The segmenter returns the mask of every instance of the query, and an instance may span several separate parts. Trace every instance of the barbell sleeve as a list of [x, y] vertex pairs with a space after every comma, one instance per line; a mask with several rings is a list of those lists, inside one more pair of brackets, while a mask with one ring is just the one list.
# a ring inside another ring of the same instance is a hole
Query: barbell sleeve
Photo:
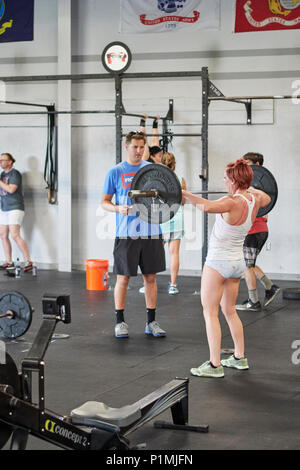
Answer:
[[15, 314], [13, 311], [9, 310], [4, 314], [2, 314], [1, 313], [0, 318], [14, 318]]
[[159, 193], [158, 190], [153, 189], [151, 190], [131, 190], [128, 192], [128, 196], [131, 198], [140, 197], [152, 197], [154, 198], [159, 197]]

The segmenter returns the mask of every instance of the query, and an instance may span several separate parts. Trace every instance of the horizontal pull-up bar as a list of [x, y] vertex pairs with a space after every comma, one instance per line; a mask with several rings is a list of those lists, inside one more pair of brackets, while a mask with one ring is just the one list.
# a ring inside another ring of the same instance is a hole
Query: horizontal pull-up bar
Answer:
[[113, 114], [116, 112], [113, 110], [107, 110], [103, 111], [99, 110], [82, 110], [80, 111], [47, 111], [49, 112], [43, 111], [45, 112], [32, 111], [24, 112], [20, 111], [12, 112], [14, 111], [8, 112], [0, 112], [0, 115], [47, 115], [52, 114], [56, 115], [65, 114]]
[[290, 95], [274, 95], [272, 96], [230, 96], [228, 97], [224, 96], [220, 96], [216, 97], [210, 96], [209, 95], [208, 100], [212, 101], [235, 101], [242, 100], [249, 101], [254, 100], [281, 99], [288, 99], [297, 98], [296, 96]]
[[[200, 137], [203, 135], [199, 133], [170, 133], [170, 132], [168, 133], [149, 134], [142, 134], [145, 136], [154, 137], [158, 136], [159, 137]], [[124, 137], [128, 134], [122, 134], [122, 137]]]
[[[46, 81], [73, 80], [73, 81], [106, 79], [107, 80], [115, 78], [114, 74], [105, 73], [101, 74], [79, 74], [57, 75], [16, 76], [0, 77], [1, 81], [7, 82]], [[203, 76], [201, 71], [180, 71], [178, 72], [157, 72], [135, 73], [128, 73], [120, 74], [120, 77], [125, 79], [146, 78], [178, 78], [199, 77]]]
[[17, 102], [12, 101], [8, 101], [0, 100], [0, 103], [3, 104], [7, 104], [20, 105], [36, 107], [44, 107], [49, 108], [47, 107], [52, 106], [54, 105], [49, 105], [33, 103]]
[[148, 115], [145, 118], [145, 115], [137, 114], [133, 113], [121, 112], [122, 116], [137, 117], [139, 117], [146, 120], [146, 119], [163, 120], [169, 120], [165, 117], [161, 117], [157, 118], [156, 116]]

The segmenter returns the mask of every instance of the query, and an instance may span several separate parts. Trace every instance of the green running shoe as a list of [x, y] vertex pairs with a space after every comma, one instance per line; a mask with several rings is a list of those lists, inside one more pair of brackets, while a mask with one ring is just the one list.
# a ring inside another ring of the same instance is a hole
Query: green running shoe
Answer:
[[245, 370], [249, 369], [247, 358], [236, 359], [233, 354], [227, 359], [225, 359], [221, 360], [221, 362], [222, 366], [226, 367], [233, 368], [241, 370]]
[[207, 361], [197, 368], [192, 368], [190, 371], [192, 375], [200, 377], [206, 377], [219, 378], [224, 377], [224, 370], [221, 364], [220, 366], [219, 366], [215, 368], [211, 366], [210, 362], [208, 361]]

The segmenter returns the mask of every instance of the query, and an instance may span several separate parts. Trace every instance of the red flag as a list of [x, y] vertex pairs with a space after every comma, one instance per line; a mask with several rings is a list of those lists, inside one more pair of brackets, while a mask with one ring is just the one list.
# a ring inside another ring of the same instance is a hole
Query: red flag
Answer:
[[262, 31], [273, 30], [281, 30], [300, 29], [300, 0], [236, 0], [235, 33], [242, 32]]

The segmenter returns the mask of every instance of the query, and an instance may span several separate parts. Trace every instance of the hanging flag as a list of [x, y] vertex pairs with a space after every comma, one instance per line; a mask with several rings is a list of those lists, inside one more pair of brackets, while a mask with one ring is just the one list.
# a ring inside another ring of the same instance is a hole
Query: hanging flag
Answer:
[[34, 9], [34, 0], [0, 0], [0, 42], [6, 42], [29, 41], [33, 40], [33, 31]]
[[300, 0], [236, 0], [235, 33], [244, 32], [261, 31], [274, 30], [281, 30], [300, 29]]
[[218, 29], [220, 22], [220, 0], [121, 0], [121, 9], [120, 32], [133, 34], [142, 33], [158, 33], [171, 32], [183, 30], [186, 32], [201, 29]]

